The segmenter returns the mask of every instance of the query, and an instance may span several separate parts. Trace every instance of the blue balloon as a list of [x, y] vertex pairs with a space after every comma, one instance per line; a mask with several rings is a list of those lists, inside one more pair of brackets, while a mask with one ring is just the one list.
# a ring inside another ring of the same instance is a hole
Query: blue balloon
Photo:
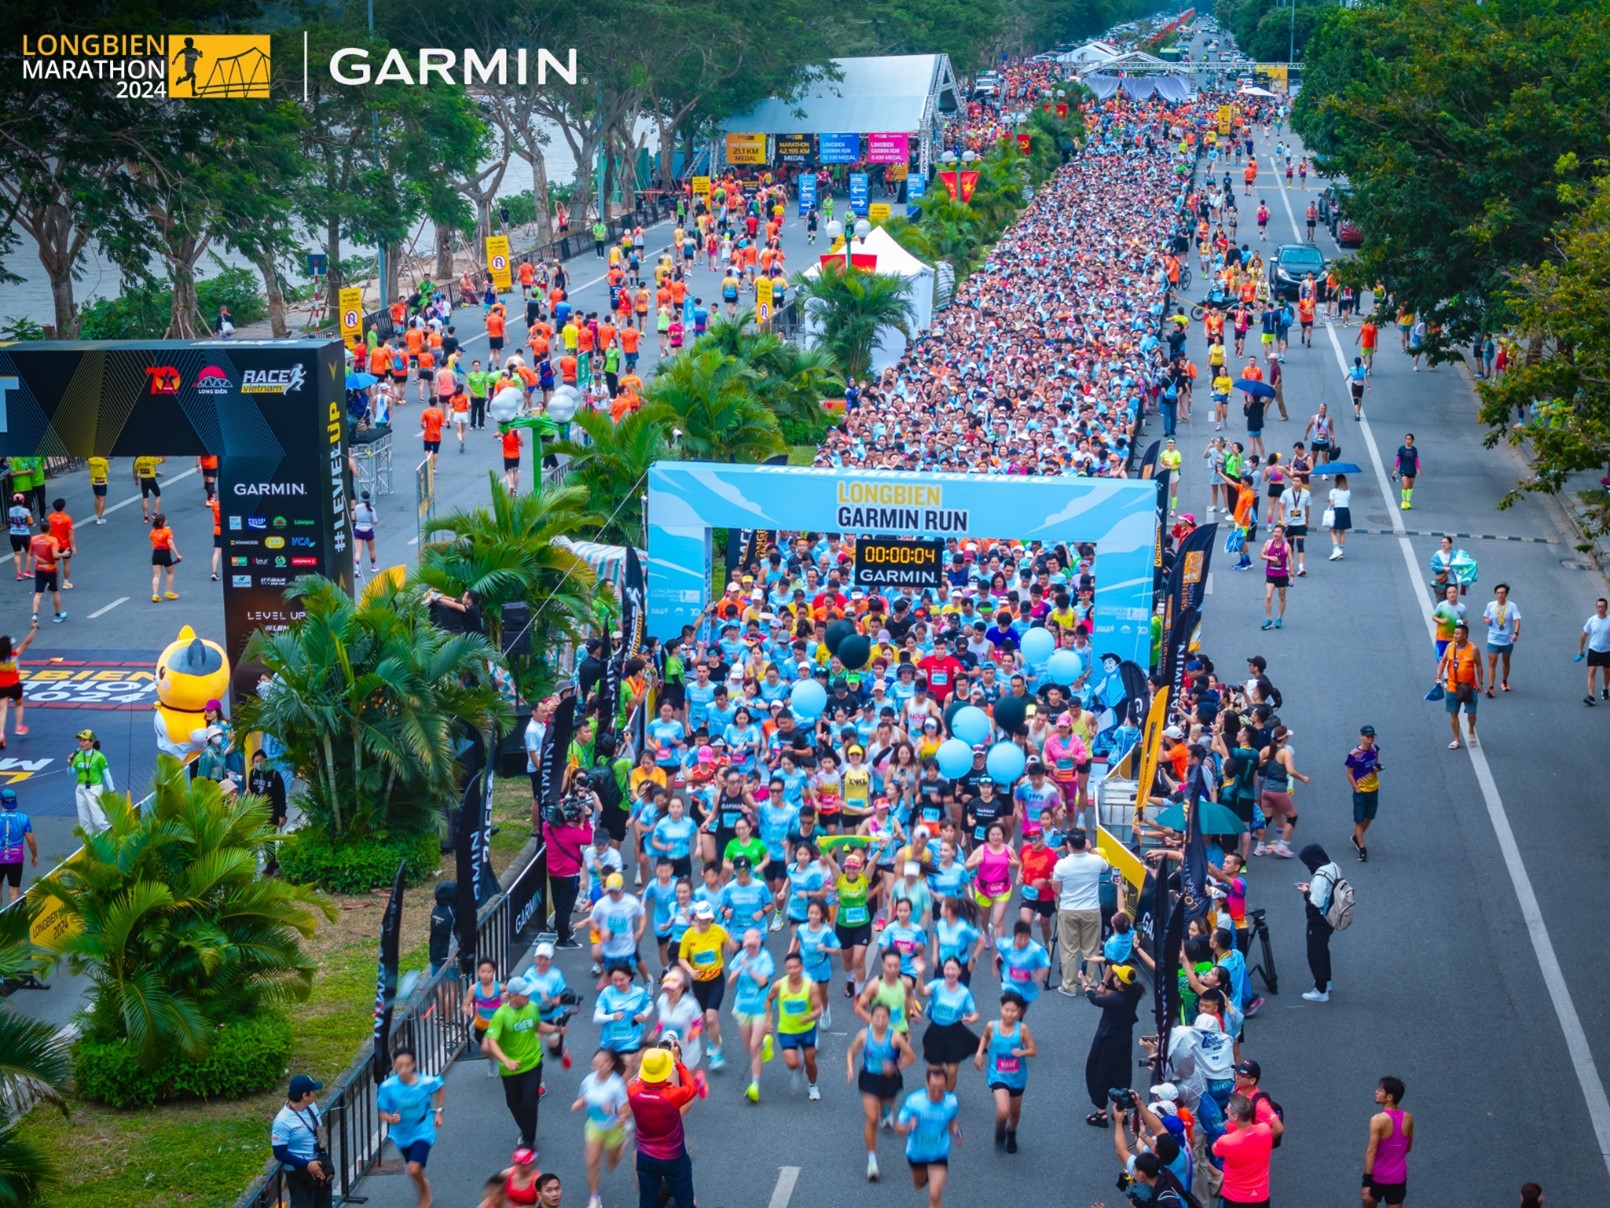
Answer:
[[1047, 672], [1051, 681], [1060, 685], [1072, 685], [1079, 678], [1083, 671], [1083, 662], [1079, 654], [1072, 650], [1058, 650], [1047, 661]]
[[959, 779], [971, 769], [973, 757], [971, 746], [957, 738], [951, 738], [942, 743], [936, 751], [936, 760], [942, 774], [951, 779]]
[[954, 736], [970, 746], [987, 742], [991, 736], [992, 724], [989, 717], [983, 710], [970, 705], [957, 710], [951, 721], [951, 731]]
[[825, 688], [813, 678], [796, 682], [790, 692], [790, 704], [793, 711], [799, 718], [809, 721], [819, 717], [828, 701]]
[[1023, 636], [1020, 645], [1021, 652], [1025, 660], [1032, 664], [1039, 665], [1045, 663], [1054, 653], [1057, 641], [1048, 629], [1042, 627], [1030, 628]]
[[991, 778], [999, 785], [1005, 787], [1014, 784], [1023, 773], [1027, 759], [1022, 748], [1011, 742], [1001, 742], [994, 745], [988, 752], [986, 759], [986, 769]]

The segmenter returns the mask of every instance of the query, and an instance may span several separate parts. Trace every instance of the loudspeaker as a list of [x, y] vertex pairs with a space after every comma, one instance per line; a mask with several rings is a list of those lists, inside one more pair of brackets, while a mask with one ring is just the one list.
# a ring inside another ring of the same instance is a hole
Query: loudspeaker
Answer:
[[530, 654], [531, 648], [529, 627], [531, 616], [529, 605], [523, 602], [504, 603], [501, 614], [502, 636], [501, 635], [502, 651], [505, 655], [525, 656]]

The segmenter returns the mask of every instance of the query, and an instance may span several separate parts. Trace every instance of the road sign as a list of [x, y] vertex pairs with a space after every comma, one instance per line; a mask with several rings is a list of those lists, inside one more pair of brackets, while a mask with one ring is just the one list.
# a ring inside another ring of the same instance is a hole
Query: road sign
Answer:
[[501, 292], [512, 289], [512, 271], [510, 265], [510, 243], [507, 236], [489, 236], [486, 240], [486, 253], [488, 267], [493, 278], [495, 289]]
[[344, 343], [355, 344], [363, 337], [363, 310], [362, 289], [358, 287], [348, 287], [340, 290], [338, 301], [340, 309], [340, 324], [341, 336]]
[[756, 313], [757, 323], [763, 327], [769, 324], [773, 309], [774, 283], [772, 279], [767, 277], [757, 279], [756, 286], [756, 296], [757, 300]]

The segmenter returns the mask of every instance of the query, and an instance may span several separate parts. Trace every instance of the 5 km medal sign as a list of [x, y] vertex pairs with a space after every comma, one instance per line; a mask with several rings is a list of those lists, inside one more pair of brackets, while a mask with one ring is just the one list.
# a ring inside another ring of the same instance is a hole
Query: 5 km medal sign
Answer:
[[855, 545], [854, 583], [867, 588], [893, 588], [917, 590], [939, 586], [943, 579], [944, 542], [940, 540], [902, 540], [890, 538], [861, 538]]

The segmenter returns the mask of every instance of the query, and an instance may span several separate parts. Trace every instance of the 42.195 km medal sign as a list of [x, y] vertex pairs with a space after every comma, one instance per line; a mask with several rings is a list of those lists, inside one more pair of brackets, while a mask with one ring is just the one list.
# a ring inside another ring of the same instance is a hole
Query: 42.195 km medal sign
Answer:
[[854, 579], [858, 585], [870, 588], [922, 589], [939, 586], [943, 579], [944, 544], [942, 540], [915, 540], [884, 537], [868, 537], [856, 541]]

